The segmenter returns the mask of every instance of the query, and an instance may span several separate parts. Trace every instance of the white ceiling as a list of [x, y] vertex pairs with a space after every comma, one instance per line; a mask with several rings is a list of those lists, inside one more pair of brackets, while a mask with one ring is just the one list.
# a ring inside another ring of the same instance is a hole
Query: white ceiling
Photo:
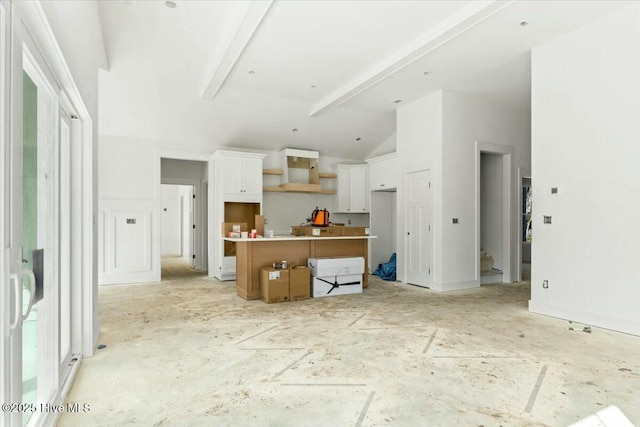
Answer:
[[110, 68], [100, 73], [100, 134], [155, 140], [184, 150], [209, 150], [224, 146], [273, 151], [288, 147], [317, 150], [323, 155], [361, 160], [395, 134], [395, 108], [440, 89], [460, 91], [528, 112], [530, 97], [530, 52], [531, 48], [624, 7], [626, 2], [600, 1], [376, 1], [287, 1], [261, 2], [176, 0], [177, 9], [166, 8], [163, 1], [100, 1], [99, 7]]

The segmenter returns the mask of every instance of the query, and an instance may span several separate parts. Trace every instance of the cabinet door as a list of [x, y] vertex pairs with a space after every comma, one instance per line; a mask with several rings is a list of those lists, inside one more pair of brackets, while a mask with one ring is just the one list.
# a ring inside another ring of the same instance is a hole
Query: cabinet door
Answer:
[[262, 172], [262, 159], [246, 158], [243, 161], [243, 194], [260, 195], [262, 194], [262, 181], [263, 177]]
[[335, 208], [336, 212], [350, 212], [350, 169], [347, 167], [337, 167], [337, 202], [338, 206]]
[[384, 161], [385, 165], [385, 170], [383, 171], [384, 175], [384, 188], [397, 188], [397, 184], [398, 180], [397, 175], [397, 160], [395, 156]]
[[367, 206], [367, 189], [368, 189], [366, 177], [367, 170], [365, 165], [361, 166], [350, 167], [349, 182], [350, 204], [350, 213], [363, 213], [368, 211]]
[[370, 190], [375, 191], [383, 189], [386, 187], [385, 178], [386, 180], [386, 175], [385, 170], [387, 165], [385, 161], [380, 161], [369, 164], [369, 170]]
[[243, 158], [232, 156], [226, 156], [220, 160], [222, 160], [223, 170], [223, 175], [222, 179], [223, 185], [223, 194], [244, 194], [243, 173]]

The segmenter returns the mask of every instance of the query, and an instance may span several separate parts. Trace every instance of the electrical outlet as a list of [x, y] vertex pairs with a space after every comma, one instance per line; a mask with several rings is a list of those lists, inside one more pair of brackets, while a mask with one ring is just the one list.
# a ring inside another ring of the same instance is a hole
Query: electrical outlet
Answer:
[[453, 224], [457, 224], [459, 223], [459, 219], [457, 218], [453, 218], [452, 221]]
[[542, 286], [544, 289], [548, 289], [548, 280], [543, 280], [543, 282]]
[[552, 224], [552, 217], [550, 216], [543, 215], [543, 220], [544, 224]]

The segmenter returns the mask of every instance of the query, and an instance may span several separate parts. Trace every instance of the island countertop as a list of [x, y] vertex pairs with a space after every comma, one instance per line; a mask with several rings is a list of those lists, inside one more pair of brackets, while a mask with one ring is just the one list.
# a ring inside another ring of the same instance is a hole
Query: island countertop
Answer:
[[222, 240], [233, 242], [258, 242], [289, 241], [296, 240], [294, 241], [317, 240], [344, 240], [367, 239], [377, 238], [377, 236], [371, 236], [367, 235], [359, 236], [304, 236], [282, 235], [275, 235], [274, 237], [268, 238], [264, 237], [250, 238], [235, 238], [223, 237]]

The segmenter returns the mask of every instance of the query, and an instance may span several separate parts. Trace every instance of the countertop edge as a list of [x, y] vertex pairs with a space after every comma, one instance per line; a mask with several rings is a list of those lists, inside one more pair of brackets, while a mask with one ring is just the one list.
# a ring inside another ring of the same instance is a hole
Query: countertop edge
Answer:
[[236, 238], [222, 237], [222, 240], [226, 241], [235, 242], [264, 242], [283, 241], [328, 240], [340, 240], [373, 239], [377, 238], [377, 236], [329, 236], [325, 237], [309, 236], [293, 236], [289, 237], [280, 237], [266, 238], [262, 237], [256, 238]]

